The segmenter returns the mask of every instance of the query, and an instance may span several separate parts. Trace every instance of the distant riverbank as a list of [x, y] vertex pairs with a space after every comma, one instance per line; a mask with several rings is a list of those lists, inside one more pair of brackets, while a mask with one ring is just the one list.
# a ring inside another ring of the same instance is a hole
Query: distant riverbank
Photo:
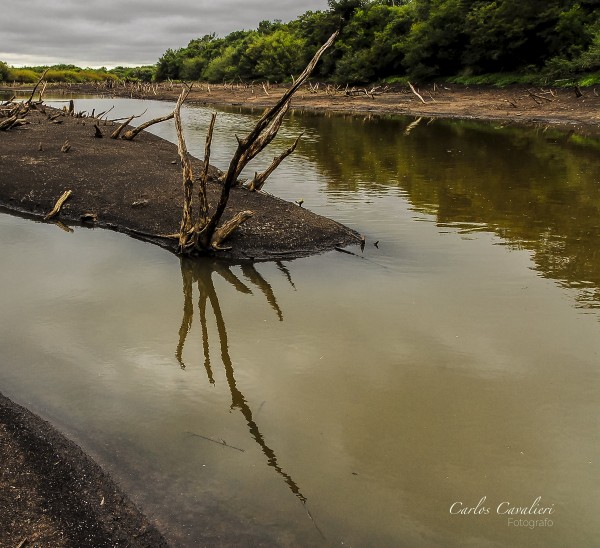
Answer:
[[[581, 133], [600, 134], [600, 92], [592, 88], [540, 88], [516, 86], [501, 88], [481, 86], [443, 85], [430, 84], [412, 89], [407, 86], [353, 88], [335, 87], [321, 83], [302, 87], [294, 97], [291, 108], [308, 111], [382, 115], [392, 114], [413, 116], [492, 120], [514, 123], [561, 126]], [[213, 85], [195, 83], [187, 104], [263, 108], [273, 105], [281, 96], [286, 88], [282, 85], [245, 84]], [[117, 85], [107, 88], [102, 85], [54, 85], [50, 88], [53, 92], [108, 94], [116, 96], [175, 101], [181, 89], [181, 84], [130, 84]]]

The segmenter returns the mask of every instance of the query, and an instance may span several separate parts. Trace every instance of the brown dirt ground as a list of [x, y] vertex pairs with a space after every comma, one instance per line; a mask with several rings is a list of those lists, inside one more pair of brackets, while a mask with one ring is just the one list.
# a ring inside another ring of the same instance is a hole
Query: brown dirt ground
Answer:
[[[119, 230], [173, 250], [173, 242], [156, 236], [178, 230], [181, 201], [181, 176], [176, 147], [145, 132], [134, 143], [108, 139], [111, 128], [101, 126], [106, 138], [95, 139], [92, 120], [62, 117], [54, 124], [39, 112], [31, 112], [27, 126], [0, 133], [0, 206], [43, 218], [64, 190], [74, 190], [58, 218], [65, 223], [78, 223], [83, 213], [94, 212], [98, 218], [96, 225]], [[0, 546], [162, 546], [167, 544], [155, 528], [145, 520], [116, 486], [78, 447], [64, 438], [47, 423], [0, 395]], [[397, 88], [371, 97], [363, 93], [349, 96], [342, 91], [329, 95], [322, 84], [316, 94], [302, 89], [293, 100], [293, 108], [303, 110], [500, 120], [510, 123], [557, 125], [582, 133], [600, 133], [600, 98], [594, 89], [583, 89], [583, 97], [577, 97], [573, 89], [546, 90], [515, 87], [506, 89], [431, 86], [419, 89], [425, 104], [408, 89]], [[229, 243], [235, 249], [226, 259], [266, 259], [303, 255], [357, 242], [358, 235], [341, 225], [286, 202], [236, 189], [232, 196], [230, 212], [252, 209], [258, 213], [233, 236]], [[187, 102], [206, 105], [230, 105], [263, 108], [272, 105], [283, 92], [283, 87], [272, 86], [265, 92], [260, 84], [253, 87], [196, 85]], [[180, 89], [163, 86], [153, 89], [137, 86], [109, 90], [94, 86], [73, 86], [62, 89], [65, 93], [78, 92], [100, 93], [175, 101]], [[62, 153], [59, 148], [68, 139], [72, 147], [68, 153]], [[213, 203], [217, 185], [212, 183], [210, 191]], [[201, 162], [194, 161], [195, 173], [200, 173]]]
[[[501, 88], [482, 86], [436, 85], [430, 84], [416, 89], [423, 98], [425, 104], [406, 86], [390, 86], [385, 92], [382, 86], [371, 96], [364, 93], [364, 88], [356, 88], [351, 95], [346, 95], [344, 87], [335, 92], [321, 82], [316, 92], [310, 92], [308, 87], [301, 88], [292, 99], [292, 108], [302, 110], [353, 113], [392, 114], [431, 117], [495, 120], [523, 124], [559, 125], [583, 133], [600, 133], [600, 91], [593, 88], [581, 88], [582, 96], [578, 97], [574, 88], [540, 88], [516, 86]], [[195, 84], [186, 102], [193, 104], [212, 105], [228, 105], [263, 108], [270, 106], [284, 93], [285, 86], [272, 85], [265, 91], [261, 84], [249, 86], [240, 84], [220, 85]], [[105, 93], [113, 95], [175, 101], [180, 91], [180, 86], [163, 84], [157, 87], [131, 84], [127, 87], [105, 89], [101, 86], [74, 86], [56, 89], [63, 92]]]

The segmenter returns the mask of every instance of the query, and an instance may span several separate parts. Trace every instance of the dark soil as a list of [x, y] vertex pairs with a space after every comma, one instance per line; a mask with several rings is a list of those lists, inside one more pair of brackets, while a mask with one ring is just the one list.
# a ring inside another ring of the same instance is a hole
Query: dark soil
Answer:
[[0, 394], [0, 546], [11, 547], [23, 546], [66, 547], [159, 547], [168, 545], [154, 526], [150, 524], [112, 480], [76, 445], [62, 436], [49, 424]]
[[[96, 139], [94, 127], [96, 120], [63, 115], [54, 120], [37, 110], [31, 110], [27, 117], [28, 124], [0, 132], [0, 206], [44, 218], [64, 192], [72, 189], [72, 195], [64, 204], [58, 217], [53, 218], [64, 223], [81, 223], [82, 215], [93, 214], [97, 220], [93, 225], [120, 231], [176, 251], [176, 239], [161, 237], [179, 232], [182, 203], [182, 178], [177, 146], [147, 132], [142, 132], [132, 141], [109, 138], [115, 126], [99, 125], [105, 137]], [[359, 242], [359, 236], [348, 228], [296, 205], [263, 193], [250, 192], [240, 186], [232, 190], [223, 221], [243, 210], [253, 210], [254, 216], [241, 226], [223, 245], [232, 247], [230, 251], [218, 252], [218, 257], [234, 260], [248, 259], [267, 260], [283, 256], [290, 258], [317, 253]], [[209, 203], [216, 204], [222, 186], [215, 180], [221, 172], [210, 166]], [[193, 160], [194, 174], [201, 174], [202, 161]], [[68, 152], [61, 152], [61, 148], [67, 140], [71, 146]]]

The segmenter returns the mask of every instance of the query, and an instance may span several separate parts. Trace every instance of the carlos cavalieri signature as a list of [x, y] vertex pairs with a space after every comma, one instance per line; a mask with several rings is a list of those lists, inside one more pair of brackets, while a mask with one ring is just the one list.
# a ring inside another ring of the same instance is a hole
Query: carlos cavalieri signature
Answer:
[[[509, 526], [523, 526], [532, 528], [538, 526], [552, 526], [553, 522], [547, 517], [555, 513], [554, 504], [546, 505], [542, 504], [541, 496], [538, 496], [531, 504], [524, 506], [516, 505], [508, 501], [503, 501], [498, 504], [486, 504], [487, 497], [483, 496], [475, 506], [466, 504], [461, 501], [456, 501], [452, 503], [449, 509], [449, 513], [455, 515], [472, 515], [476, 516], [494, 513], [498, 515], [503, 515], [507, 517]], [[537, 519], [515, 519], [517, 516], [538, 517]], [[539, 519], [541, 515], [545, 519]]]
[[[541, 496], [538, 496], [529, 506], [516, 506], [507, 501], [500, 502], [495, 509], [495, 513], [499, 515], [550, 515], [555, 512], [554, 505], [546, 506], [542, 506], [541, 501]], [[475, 515], [483, 515], [491, 513], [492, 508], [485, 505], [487, 497], [485, 496], [480, 499], [476, 506], [469, 506], [460, 501], [456, 501], [451, 505], [449, 510], [450, 514]]]

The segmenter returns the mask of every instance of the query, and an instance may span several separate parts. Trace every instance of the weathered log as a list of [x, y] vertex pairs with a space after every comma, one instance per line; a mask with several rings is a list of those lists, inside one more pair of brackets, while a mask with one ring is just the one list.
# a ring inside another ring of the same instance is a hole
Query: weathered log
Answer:
[[19, 118], [17, 114], [14, 115], [1, 122], [0, 123], [0, 130], [5, 131], [11, 128]]
[[48, 220], [52, 218], [58, 214], [64, 203], [70, 196], [72, 194], [72, 190], [66, 190], [60, 197], [53, 208], [44, 218], [44, 220]]
[[118, 139], [123, 129], [133, 120], [134, 116], [131, 116], [125, 121], [116, 128], [113, 132], [110, 137], [113, 139]]
[[247, 210], [238, 213], [231, 219], [216, 229], [211, 240], [211, 248], [215, 250], [220, 250], [231, 249], [227, 248], [221, 247], [221, 243], [225, 240], [244, 222], [254, 215], [254, 211]]

